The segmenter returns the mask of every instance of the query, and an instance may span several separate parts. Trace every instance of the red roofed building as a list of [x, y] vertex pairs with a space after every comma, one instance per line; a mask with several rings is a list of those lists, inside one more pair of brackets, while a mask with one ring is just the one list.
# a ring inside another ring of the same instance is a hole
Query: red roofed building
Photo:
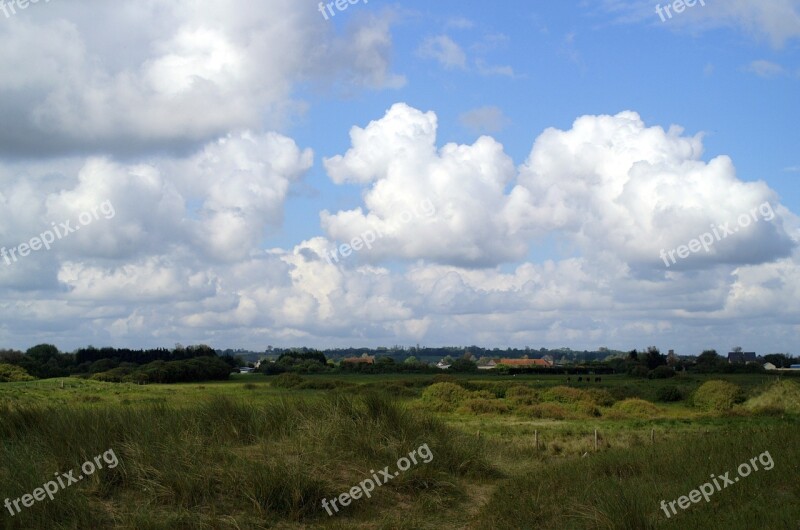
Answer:
[[553, 363], [545, 359], [501, 359], [500, 364], [509, 366], [520, 367], [529, 367], [533, 366], [546, 367], [552, 367]]
[[374, 357], [354, 357], [352, 358], [346, 358], [342, 360], [342, 363], [357, 364], [374, 364]]

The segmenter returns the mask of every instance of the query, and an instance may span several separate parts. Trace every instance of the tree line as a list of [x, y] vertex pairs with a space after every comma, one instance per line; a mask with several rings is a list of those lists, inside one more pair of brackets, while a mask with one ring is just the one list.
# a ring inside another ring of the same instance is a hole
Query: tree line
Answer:
[[17, 379], [26, 375], [41, 379], [76, 376], [114, 382], [159, 383], [189, 382], [227, 379], [230, 373], [238, 368], [240, 360], [230, 356], [218, 356], [215, 350], [206, 345], [186, 346], [177, 345], [173, 350], [163, 348], [146, 350], [86, 347], [70, 353], [61, 353], [56, 346], [49, 344], [40, 344], [23, 352], [15, 350], [0, 350], [0, 365], [16, 367], [24, 372], [15, 371]]

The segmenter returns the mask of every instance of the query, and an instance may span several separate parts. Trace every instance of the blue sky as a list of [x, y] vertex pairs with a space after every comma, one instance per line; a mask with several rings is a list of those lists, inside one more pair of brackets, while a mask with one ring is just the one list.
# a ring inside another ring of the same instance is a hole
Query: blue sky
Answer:
[[[662, 22], [654, 2], [615, 0], [547, 2], [358, 2], [325, 21], [313, 1], [190, 2], [124, 1], [108, 6], [77, 0], [28, 6], [0, 19], [0, 35], [7, 44], [0, 61], [0, 217], [0, 346], [23, 348], [44, 341], [69, 349], [88, 344], [138, 347], [196, 343], [263, 350], [268, 345], [350, 346], [398, 344], [638, 348], [655, 345], [685, 353], [736, 346], [762, 352], [795, 351], [800, 333], [799, 188], [800, 0], [706, 0]], [[48, 249], [29, 249], [52, 225], [104, 205], [114, 205], [112, 218], [97, 217]], [[678, 251], [722, 223], [743, 218], [748, 225], [700, 250]], [[671, 265], [660, 254], [671, 250], [679, 256]], [[347, 255], [329, 263], [331, 249]]]

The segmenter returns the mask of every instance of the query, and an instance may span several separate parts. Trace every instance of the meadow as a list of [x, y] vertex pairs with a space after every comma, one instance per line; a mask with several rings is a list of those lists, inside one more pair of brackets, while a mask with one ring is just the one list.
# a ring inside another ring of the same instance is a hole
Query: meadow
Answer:
[[[7, 509], [0, 517], [0, 529], [122, 528], [126, 529], [395, 528], [608, 528], [800, 528], [800, 429], [800, 386], [797, 379], [762, 375], [683, 375], [662, 381], [610, 375], [588, 382], [562, 376], [430, 375], [252, 375], [232, 375], [231, 380], [197, 384], [141, 385], [70, 378], [0, 384], [0, 501], [32, 492], [58, 473], [78, 468], [81, 463], [112, 448], [120, 465], [103, 470], [12, 516]], [[434, 458], [402, 472], [382, 487], [329, 516], [320, 501], [337, 497], [425, 443]], [[659, 503], [681, 498], [716, 476], [729, 472], [768, 451], [775, 467], [758, 471], [667, 518]]]

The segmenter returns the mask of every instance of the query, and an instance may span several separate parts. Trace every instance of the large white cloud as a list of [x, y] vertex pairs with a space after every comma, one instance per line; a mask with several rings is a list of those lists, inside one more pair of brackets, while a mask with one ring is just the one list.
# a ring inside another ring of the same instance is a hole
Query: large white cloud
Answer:
[[432, 112], [424, 113], [403, 104], [396, 104], [381, 119], [373, 122], [363, 129], [356, 127], [351, 132], [353, 147], [343, 156], [337, 156], [325, 161], [326, 168], [334, 182], [368, 183], [372, 185], [365, 193], [366, 213], [360, 209], [332, 214], [326, 211], [321, 214], [323, 227], [332, 239], [345, 242], [368, 232], [378, 234], [373, 251], [361, 253], [367, 261], [396, 257], [409, 259], [423, 258], [463, 264], [491, 264], [523, 257], [526, 243], [505, 213], [508, 200], [504, 190], [514, 178], [516, 171], [512, 160], [504, 152], [502, 145], [488, 136], [482, 137], [472, 145], [448, 144], [438, 150], [436, 146], [437, 118]]
[[[437, 116], [398, 103], [381, 119], [351, 131], [352, 147], [346, 154], [324, 161], [333, 182], [365, 184], [365, 209], [322, 214], [323, 227], [331, 239], [347, 243], [371, 233], [377, 235], [370, 248], [357, 254], [361, 259], [373, 262], [389, 258], [418, 259], [473, 266], [490, 266], [519, 260], [546, 235], [554, 235], [590, 256], [610, 251], [632, 265], [664, 269], [661, 251], [670, 252], [709, 232], [716, 237], [707, 250], [677, 263], [677, 256], [668, 265], [683, 268], [701, 268], [723, 263], [761, 263], [788, 256], [798, 240], [795, 217], [779, 204], [776, 194], [763, 182], [745, 182], [739, 179], [731, 159], [722, 156], [705, 163], [701, 135], [685, 136], [680, 128], [647, 127], [636, 112], [624, 112], [614, 116], [583, 116], [567, 131], [549, 129], [538, 137], [527, 161], [517, 171], [499, 143], [486, 135], [470, 146], [448, 144], [437, 150]], [[752, 215], [754, 207], [757, 212], [745, 228], [723, 239], [724, 231], [715, 228]], [[417, 212], [427, 200], [435, 207], [435, 213], [425, 217]]]
[[178, 0], [166, 3], [153, 0], [106, 3], [83, 0], [35, 6], [0, 24], [0, 38], [7, 44], [0, 58], [0, 114], [5, 118], [0, 137], [0, 155], [57, 154], [76, 150], [80, 151], [128, 153], [193, 145], [236, 131], [279, 125], [303, 106], [292, 93], [296, 84], [303, 82], [330, 84], [343, 77], [351, 87], [402, 86], [403, 78], [390, 72], [389, 59], [392, 45], [388, 20], [377, 15], [356, 25], [347, 33], [339, 37], [310, 5], [292, 0], [244, 0], [235, 4]]

